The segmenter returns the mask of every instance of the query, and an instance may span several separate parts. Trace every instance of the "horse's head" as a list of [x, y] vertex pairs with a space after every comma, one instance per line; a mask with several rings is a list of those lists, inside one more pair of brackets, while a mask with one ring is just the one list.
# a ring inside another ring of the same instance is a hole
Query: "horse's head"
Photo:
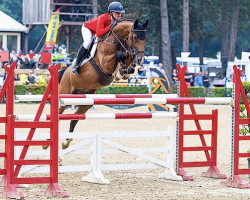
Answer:
[[[144, 53], [145, 43], [147, 39], [147, 37], [146, 28], [148, 24], [148, 20], [143, 24], [139, 23], [138, 19], [134, 22], [125, 20], [124, 23], [119, 23], [117, 27], [114, 28], [113, 34], [119, 42], [120, 50], [117, 54], [117, 56], [120, 61], [121, 67], [119, 71], [116, 75], [117, 79], [126, 78], [130, 77], [125, 74], [131, 73], [131, 69], [138, 65], [142, 64], [144, 60]], [[130, 70], [129, 72], [129, 68], [130, 66]]]
[[134, 23], [132, 27], [128, 42], [130, 47], [130, 53], [133, 59], [133, 65], [139, 65], [143, 63], [144, 59], [144, 53], [145, 53], [144, 49], [147, 38], [146, 28], [148, 24], [148, 20], [143, 24], [138, 23], [138, 18]]

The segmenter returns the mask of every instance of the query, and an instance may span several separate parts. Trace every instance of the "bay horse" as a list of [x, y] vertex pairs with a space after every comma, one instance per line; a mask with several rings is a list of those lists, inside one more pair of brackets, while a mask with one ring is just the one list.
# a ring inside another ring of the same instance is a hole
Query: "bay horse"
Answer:
[[[144, 56], [144, 51], [145, 43], [147, 39], [146, 28], [148, 24], [148, 20], [143, 24], [139, 23], [138, 19], [134, 21], [128, 20], [123, 20], [115, 25], [104, 38], [100, 38], [97, 47], [94, 57], [89, 60], [79, 68], [79, 75], [72, 74], [71, 70], [72, 66], [68, 67], [63, 74], [59, 84], [59, 94], [94, 94], [97, 89], [109, 85], [115, 77], [116, 80], [122, 79], [126, 79], [129, 77], [128, 72], [137, 65], [143, 64]], [[74, 114], [84, 114], [93, 106], [88, 106], [80, 105]], [[71, 120], [70, 125], [69, 132], [73, 132], [78, 120]], [[72, 140], [72, 138], [67, 138], [62, 144], [63, 149], [67, 148]], [[66, 108], [66, 106], [60, 106], [59, 110], [59, 114], [62, 114]]]

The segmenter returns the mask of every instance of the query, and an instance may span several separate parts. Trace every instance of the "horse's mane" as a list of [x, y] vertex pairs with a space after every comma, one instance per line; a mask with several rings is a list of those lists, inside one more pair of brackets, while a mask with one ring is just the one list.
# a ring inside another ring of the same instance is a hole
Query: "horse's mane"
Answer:
[[118, 30], [119, 33], [122, 29], [122, 33], [124, 30], [131, 30], [132, 27], [134, 23], [132, 20], [123, 20], [118, 23], [117, 24], [114, 28], [115, 29], [113, 29], [116, 34]]
[[[147, 36], [146, 32], [143, 32], [145, 29], [144, 25], [138, 22], [138, 20], [135, 21], [131, 19], [122, 19], [122, 21], [117, 24], [118, 28], [123, 30], [126, 28], [122, 26], [121, 27], [118, 25], [122, 25], [126, 26], [127, 24], [127, 27], [131, 29], [131, 28], [135, 30], [134, 31], [134, 33], [142, 40], [144, 40]], [[134, 25], [136, 22], [136, 26], [135, 29], [134, 29]]]

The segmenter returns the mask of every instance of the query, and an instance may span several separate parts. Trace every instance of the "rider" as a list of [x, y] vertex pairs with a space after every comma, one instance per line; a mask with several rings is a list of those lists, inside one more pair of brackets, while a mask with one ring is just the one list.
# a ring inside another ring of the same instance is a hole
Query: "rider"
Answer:
[[84, 58], [85, 58], [89, 48], [92, 42], [92, 36], [96, 34], [97, 38], [98, 37], [105, 35], [110, 29], [112, 27], [117, 23], [117, 20], [121, 21], [121, 14], [125, 12], [123, 9], [123, 5], [119, 2], [115, 1], [116, 2], [111, 2], [108, 7], [108, 13], [103, 14], [96, 17], [90, 20], [85, 22], [82, 26], [81, 32], [82, 30], [83, 43], [80, 47], [76, 55], [76, 59], [72, 67], [72, 72], [74, 75], [78, 75], [78, 68]]

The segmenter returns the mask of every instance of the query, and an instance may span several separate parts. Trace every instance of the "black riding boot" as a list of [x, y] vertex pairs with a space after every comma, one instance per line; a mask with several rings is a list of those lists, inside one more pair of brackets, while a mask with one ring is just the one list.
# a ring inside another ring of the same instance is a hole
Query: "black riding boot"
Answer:
[[81, 45], [76, 55], [76, 61], [75, 61], [73, 66], [72, 67], [72, 72], [74, 75], [78, 75], [78, 69], [80, 64], [85, 58], [87, 54], [87, 51], [89, 51], [82, 46], [84, 45]]

